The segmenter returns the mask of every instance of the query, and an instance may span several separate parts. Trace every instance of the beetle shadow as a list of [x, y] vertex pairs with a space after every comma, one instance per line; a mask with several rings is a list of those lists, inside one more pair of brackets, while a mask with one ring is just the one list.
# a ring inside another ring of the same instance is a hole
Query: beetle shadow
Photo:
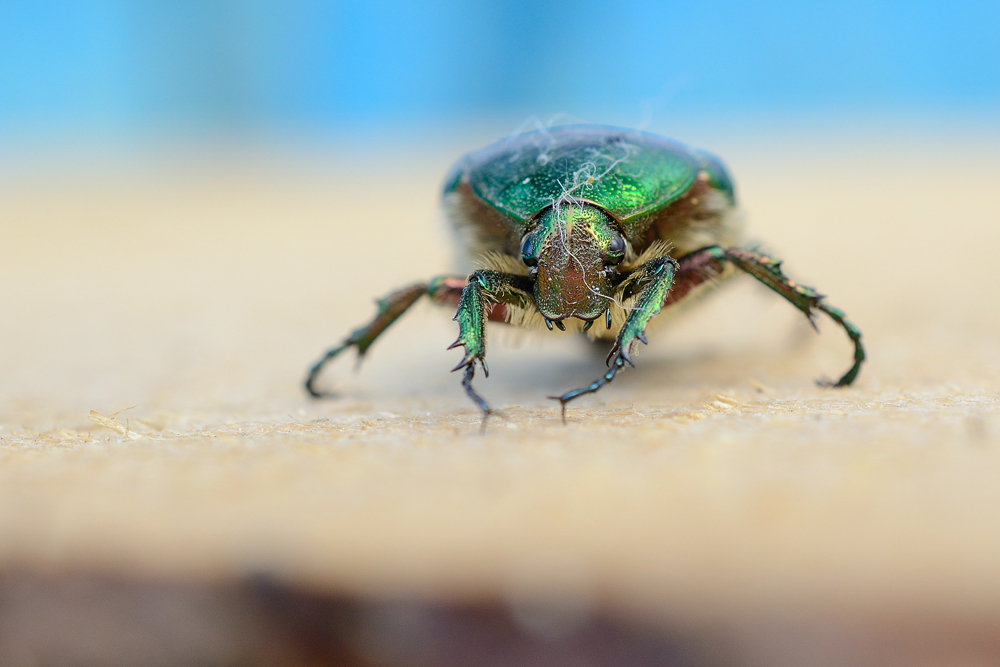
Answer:
[[[708, 393], [721, 393], [740, 386], [759, 391], [760, 387], [797, 386], [804, 390], [813, 388], [815, 380], [826, 372], [839, 370], [834, 366], [827, 369], [826, 354], [818, 354], [820, 348], [826, 348], [826, 337], [815, 335], [805, 322], [793, 318], [787, 326], [779, 326], [777, 332], [762, 329], [759, 335], [748, 335], [741, 340], [728, 339], [722, 336], [715, 340], [695, 341], [682, 337], [668, 336], [652, 342], [651, 346], [637, 345], [632, 354], [636, 368], [627, 367], [615, 377], [614, 382], [594, 394], [581, 397], [572, 403], [581, 405], [638, 400], [682, 400]], [[588, 385], [606, 372], [606, 358], [612, 344], [601, 341], [595, 343], [582, 340], [557, 354], [512, 354], [493, 360], [490, 380], [477, 386], [484, 391], [511, 403], [540, 404], [548, 402], [546, 398]]]
[[[635, 355], [636, 368], [628, 368], [618, 374], [613, 383], [593, 395], [580, 397], [573, 405], [592, 405], [611, 402], [632, 401], [640, 398], [674, 400], [696, 393], [726, 391], [735, 384], [764, 385], [781, 382], [782, 353], [764, 349], [753, 350], [707, 347], [696, 351], [670, 352], [658, 351], [643, 355]], [[532, 359], [514, 358], [493, 364], [491, 378], [477, 383], [477, 388], [501, 408], [505, 405], [553, 405], [549, 397], [590, 384], [606, 371], [604, 349], [594, 349], [586, 357]], [[811, 379], [803, 372], [802, 384], [811, 387]]]

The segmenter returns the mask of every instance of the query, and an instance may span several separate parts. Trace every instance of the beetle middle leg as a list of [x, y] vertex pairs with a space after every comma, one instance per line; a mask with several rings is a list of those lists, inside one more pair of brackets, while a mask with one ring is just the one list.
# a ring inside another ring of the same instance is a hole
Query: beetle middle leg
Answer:
[[474, 390], [472, 383], [477, 363], [481, 365], [485, 376], [490, 375], [485, 361], [486, 343], [486, 320], [498, 319], [494, 314], [507, 303], [526, 309], [534, 307], [533, 287], [530, 277], [504, 273], [493, 270], [480, 270], [471, 274], [459, 300], [458, 310], [454, 319], [459, 323], [459, 336], [449, 349], [464, 345], [465, 351], [463, 359], [452, 371], [457, 371], [464, 368], [463, 385], [467, 394], [483, 412], [483, 425], [492, 411], [485, 400]]
[[565, 409], [568, 402], [582, 395], [595, 392], [611, 382], [625, 364], [634, 366], [630, 356], [630, 351], [636, 340], [646, 343], [645, 330], [648, 323], [659, 312], [671, 291], [678, 268], [676, 261], [666, 256], [651, 260], [639, 266], [627, 276], [617, 288], [623, 300], [635, 299], [628, 316], [610, 351], [606, 363], [610, 368], [604, 375], [588, 385], [551, 398], [560, 402], [562, 411], [562, 418], [565, 423]]
[[844, 375], [835, 382], [826, 380], [819, 381], [819, 385], [835, 387], [848, 386], [855, 380], [866, 357], [865, 351], [861, 341], [861, 331], [848, 320], [842, 311], [823, 302], [824, 296], [812, 288], [798, 284], [785, 276], [781, 270], [781, 262], [760, 253], [741, 249], [730, 249], [725, 251], [725, 258], [782, 296], [805, 314], [813, 328], [816, 329], [814, 309], [823, 312], [843, 328], [854, 346], [853, 364]]
[[853, 364], [838, 381], [820, 381], [820, 385], [837, 387], [850, 385], [857, 377], [866, 356], [861, 340], [861, 332], [845, 315], [842, 311], [825, 303], [824, 296], [812, 288], [792, 281], [781, 271], [781, 262], [761, 253], [737, 248], [725, 249], [718, 246], [711, 246], [688, 254], [679, 260], [678, 289], [673, 290], [664, 303], [666, 307], [680, 300], [697, 285], [712, 279], [721, 273], [726, 263], [730, 263], [753, 277], [780, 295], [805, 314], [815, 329], [815, 310], [826, 314], [843, 328], [854, 345]]
[[320, 398], [330, 395], [316, 388], [316, 382], [325, 365], [348, 348], [353, 347], [357, 349], [359, 362], [378, 337], [383, 333], [416, 302], [425, 294], [439, 305], [457, 304], [467, 281], [463, 278], [442, 276], [433, 279], [428, 283], [417, 283], [397, 290], [377, 301], [377, 313], [369, 323], [352, 331], [340, 344], [327, 351], [310, 369], [304, 384], [306, 391], [313, 397]]

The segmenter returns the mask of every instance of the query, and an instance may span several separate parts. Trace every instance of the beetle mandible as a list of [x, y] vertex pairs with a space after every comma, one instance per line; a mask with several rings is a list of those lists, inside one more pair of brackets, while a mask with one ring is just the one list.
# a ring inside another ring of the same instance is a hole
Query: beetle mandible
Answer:
[[714, 287], [740, 270], [754, 277], [802, 311], [813, 325], [816, 312], [821, 311], [843, 327], [854, 346], [854, 363], [838, 381], [821, 381], [828, 386], [847, 386], [855, 380], [866, 357], [859, 330], [840, 310], [825, 303], [823, 295], [786, 277], [778, 260], [760, 252], [742, 247], [733, 183], [719, 158], [648, 133], [595, 125], [571, 125], [514, 135], [461, 158], [446, 178], [442, 199], [466, 259], [480, 258], [486, 267], [466, 277], [443, 276], [399, 289], [379, 300], [375, 319], [351, 333], [310, 368], [304, 387], [312, 396], [323, 396], [315, 384], [324, 364], [352, 346], [362, 358], [377, 338], [423, 295], [443, 306], [457, 307], [458, 338], [449, 348], [464, 346], [464, 357], [453, 371], [463, 370], [464, 390], [488, 418], [491, 408], [472, 386], [477, 364], [489, 376], [485, 358], [487, 321], [532, 328], [580, 329], [594, 339], [614, 340], [606, 361], [607, 372], [590, 384], [557, 396], [564, 417], [567, 402], [606, 386], [627, 363], [636, 341], [646, 342], [646, 327], [661, 310]]

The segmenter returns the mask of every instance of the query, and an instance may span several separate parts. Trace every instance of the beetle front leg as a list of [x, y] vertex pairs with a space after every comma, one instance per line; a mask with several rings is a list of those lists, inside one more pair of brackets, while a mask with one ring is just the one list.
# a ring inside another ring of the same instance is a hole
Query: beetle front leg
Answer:
[[646, 343], [645, 330], [650, 320], [659, 313], [671, 289], [677, 269], [677, 263], [670, 257], [661, 257], [649, 261], [634, 270], [618, 287], [623, 299], [637, 298], [608, 356], [607, 363], [609, 370], [602, 376], [589, 385], [552, 398], [560, 402], [562, 410], [562, 418], [565, 423], [565, 409], [568, 402], [582, 395], [595, 392], [611, 382], [619, 371], [626, 363], [634, 367], [629, 353], [637, 340]]
[[461, 296], [455, 319], [459, 324], [459, 337], [448, 349], [464, 345], [465, 351], [463, 359], [452, 371], [457, 371], [464, 368], [463, 385], [467, 394], [483, 412], [483, 424], [492, 411], [484, 399], [474, 390], [472, 383], [477, 363], [481, 365], [487, 378], [489, 373], [485, 360], [486, 344], [486, 322], [498, 304], [509, 304], [525, 308], [533, 306], [532, 285], [528, 277], [519, 275], [507, 274], [491, 270], [481, 270], [471, 274]]
[[325, 365], [345, 350], [354, 346], [357, 350], [359, 363], [376, 339], [425, 294], [438, 304], [456, 303], [466, 283], [465, 279], [450, 277], [436, 277], [427, 284], [419, 283], [408, 286], [395, 291], [377, 301], [377, 313], [371, 322], [354, 330], [340, 344], [327, 351], [310, 369], [304, 384], [306, 390], [311, 396], [319, 398], [331, 395], [316, 388], [316, 382]]

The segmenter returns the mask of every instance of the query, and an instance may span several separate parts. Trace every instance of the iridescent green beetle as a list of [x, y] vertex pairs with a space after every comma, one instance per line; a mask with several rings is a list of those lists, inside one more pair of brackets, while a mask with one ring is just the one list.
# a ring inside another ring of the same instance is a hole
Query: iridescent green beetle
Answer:
[[465, 356], [454, 370], [464, 369], [463, 387], [487, 417], [491, 409], [471, 385], [478, 363], [489, 376], [485, 359], [486, 321], [503, 322], [522, 327], [580, 329], [593, 338], [614, 340], [607, 362], [609, 370], [591, 384], [554, 397], [563, 406], [576, 397], [596, 391], [612, 381], [625, 364], [633, 365], [629, 353], [636, 341], [646, 342], [646, 327], [661, 310], [721, 283], [739, 268], [787, 299], [813, 322], [815, 311], [822, 311], [843, 327], [854, 345], [854, 363], [839, 380], [823, 384], [844, 387], [854, 381], [865, 358], [860, 331], [813, 289], [786, 278], [777, 259], [738, 246], [741, 240], [732, 181], [719, 159], [651, 134], [610, 127], [581, 125], [536, 131], [510, 137], [460, 159], [447, 178], [442, 196], [465, 258], [481, 260], [486, 267], [465, 277], [444, 276], [400, 289], [379, 300], [377, 316], [326, 353], [310, 370], [304, 386], [312, 396], [322, 396], [315, 383], [324, 364], [351, 346], [362, 356], [385, 330], [424, 294], [440, 305], [457, 306], [458, 338], [450, 347], [465, 346]]

